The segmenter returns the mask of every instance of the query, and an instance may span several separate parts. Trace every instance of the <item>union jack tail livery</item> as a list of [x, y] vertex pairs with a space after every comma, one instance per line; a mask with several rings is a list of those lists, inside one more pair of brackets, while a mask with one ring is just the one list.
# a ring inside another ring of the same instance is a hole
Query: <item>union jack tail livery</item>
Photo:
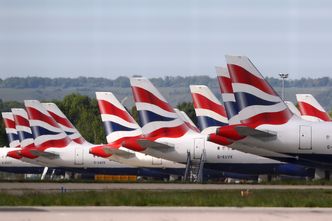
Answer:
[[108, 144], [112, 144], [113, 147], [120, 147], [124, 139], [133, 139], [138, 138], [142, 135], [142, 131], [140, 127], [130, 114], [129, 114], [125, 108], [111, 92], [96, 92], [96, 96], [103, 124], [106, 132]]
[[48, 148], [62, 148], [67, 147], [71, 140], [42, 105], [39, 101], [35, 100], [25, 100], [25, 106], [29, 117], [30, 125], [32, 129], [32, 133], [34, 138], [35, 145], [38, 149], [42, 151]]
[[263, 124], [279, 125], [288, 122], [293, 115], [286, 105], [268, 83], [264, 79], [260, 73], [247, 57], [241, 56], [226, 56], [226, 59], [230, 76], [232, 80], [232, 86], [238, 106], [240, 119], [242, 124], [249, 125], [252, 127], [256, 127]]
[[147, 137], [151, 137], [155, 138], [164, 137], [174, 138], [181, 137], [189, 131], [193, 132], [179, 116], [169, 104], [166, 100], [148, 79], [144, 78], [131, 78], [130, 80], [135, 101], [139, 116], [140, 121], [142, 125], [142, 131]]
[[22, 157], [26, 157], [32, 159], [38, 157], [30, 153], [30, 150], [35, 149], [34, 141], [32, 133], [30, 126], [28, 115], [25, 109], [21, 108], [13, 108], [12, 111], [14, 118], [16, 126], [16, 128], [21, 144], [21, 148], [23, 149], [10, 153], [7, 154], [7, 155], [16, 159], [18, 154]]
[[83, 144], [88, 142], [82, 137], [82, 136], [80, 133], [75, 127], [68, 119], [64, 114], [58, 107], [55, 103], [42, 103], [43, 106], [58, 124], [65, 133], [69, 136], [71, 140], [78, 144]]
[[216, 67], [216, 69], [217, 77], [220, 88], [222, 98], [225, 108], [226, 114], [227, 112], [228, 121], [229, 125], [239, 124], [240, 123], [238, 113], [239, 115], [239, 110], [236, 101], [235, 96], [233, 91], [232, 82], [227, 68], [221, 67]]
[[13, 114], [12, 112], [2, 112], [2, 117], [4, 122], [6, 134], [8, 138], [10, 148], [15, 148], [20, 147], [20, 144], [18, 135], [14, 119]]
[[199, 127], [202, 133], [207, 134], [215, 133], [216, 129], [222, 126], [228, 125], [228, 120], [226, 116], [225, 108], [224, 107], [207, 86], [203, 85], [190, 85], [191, 95], [192, 95], [195, 111], [197, 118]]
[[331, 119], [327, 112], [325, 110], [311, 94], [296, 94], [296, 96], [298, 103], [299, 108], [303, 119], [310, 121], [331, 121]]

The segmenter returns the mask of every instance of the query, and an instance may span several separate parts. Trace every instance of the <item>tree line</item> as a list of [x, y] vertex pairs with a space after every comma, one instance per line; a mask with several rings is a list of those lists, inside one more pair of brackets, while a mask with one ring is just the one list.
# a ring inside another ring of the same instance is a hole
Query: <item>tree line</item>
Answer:
[[[79, 131], [86, 140], [92, 143], [98, 144], [102, 143], [106, 143], [106, 137], [100, 115], [97, 100], [77, 93], [73, 93], [64, 97], [62, 100], [53, 100], [68, 118]], [[183, 102], [177, 105], [178, 109], [186, 112], [193, 122], [197, 125], [197, 121], [193, 105], [191, 102]], [[4, 102], [0, 99], [0, 112], [10, 111], [12, 107], [15, 108], [24, 107], [23, 103], [18, 102], [14, 101]], [[8, 143], [2, 118], [1, 117], [0, 130], [0, 147], [4, 146], [8, 146]], [[134, 105], [133, 107], [128, 110], [133, 117], [138, 123], [138, 114]], [[332, 116], [332, 110], [329, 115]]]
[[[85, 139], [90, 142], [95, 144], [106, 143], [106, 137], [101, 119], [97, 101], [95, 98], [93, 98], [75, 93], [73, 93], [64, 97], [62, 100], [53, 100], [63, 112], [73, 124], [80, 132]], [[9, 111], [13, 108], [17, 108], [24, 107], [23, 103], [13, 101], [3, 102], [0, 98], [0, 111], [3, 112]], [[196, 122], [196, 120], [192, 103], [188, 103], [184, 102], [176, 106], [181, 110], [187, 112], [190, 117]], [[4, 126], [3, 120], [1, 117], [0, 130], [0, 147], [4, 146], [8, 146], [8, 142]], [[129, 111], [138, 123], [138, 115], [135, 106], [131, 108], [130, 107]]]
[[[130, 87], [129, 77], [119, 77], [115, 79], [89, 77], [67, 78], [58, 78], [36, 77], [11, 77], [4, 79], [0, 79], [0, 88], [14, 88], [18, 89], [31, 88], [35, 89], [38, 88], [46, 88], [50, 87], [66, 89], [67, 88], [92, 88], [111, 87], [126, 88]], [[151, 78], [152, 83], [159, 87], [187, 87], [192, 84], [203, 84], [212, 87], [216, 87], [217, 85], [215, 78], [204, 75], [200, 76], [188, 76], [184, 77], [180, 76], [171, 76], [155, 78]], [[285, 87], [297, 87], [301, 88], [314, 87], [327, 87], [332, 86], [332, 78], [326, 77], [319, 78], [311, 78], [291, 79], [285, 80]], [[282, 83], [281, 79], [272, 77], [266, 77], [267, 81], [274, 87], [281, 87]]]

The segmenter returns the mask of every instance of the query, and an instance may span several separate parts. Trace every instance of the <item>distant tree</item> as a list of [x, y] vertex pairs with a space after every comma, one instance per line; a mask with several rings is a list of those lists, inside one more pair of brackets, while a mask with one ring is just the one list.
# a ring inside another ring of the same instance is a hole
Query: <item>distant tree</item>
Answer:
[[137, 123], [140, 123], [138, 115], [138, 112], [135, 105], [131, 108], [131, 109], [130, 113]]
[[61, 101], [56, 102], [59, 107], [70, 120], [77, 128], [85, 139], [92, 143], [106, 143], [106, 138], [103, 125], [101, 121], [98, 105], [96, 99], [92, 99], [87, 96], [80, 95], [75, 93], [68, 95]]
[[197, 120], [193, 104], [192, 102], [183, 102], [179, 104], [178, 103], [177, 108], [180, 110], [185, 112], [188, 116], [194, 123], [196, 126], [197, 124]]

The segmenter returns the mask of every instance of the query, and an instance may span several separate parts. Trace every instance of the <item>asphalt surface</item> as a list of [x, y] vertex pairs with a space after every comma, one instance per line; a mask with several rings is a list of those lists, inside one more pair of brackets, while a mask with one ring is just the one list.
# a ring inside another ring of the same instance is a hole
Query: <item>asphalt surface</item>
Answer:
[[184, 184], [164, 183], [160, 184], [148, 183], [33, 183], [9, 182], [7, 183], [0, 183], [0, 191], [11, 193], [18, 194], [31, 191], [32, 192], [53, 192], [84, 191], [94, 190], [98, 191], [107, 190], [131, 189], [140, 190], [235, 190], [244, 190], [248, 189], [252, 190], [257, 189], [332, 189], [332, 186], [316, 185], [270, 185], [248, 184]]
[[292, 220], [297, 221], [331, 221], [332, 215], [332, 209], [312, 208], [217, 208], [195, 207], [0, 207], [0, 220], [13, 221], [33, 220], [36, 221], [54, 221], [77, 220], [102, 221], [107, 220], [118, 221], [130, 221], [134, 220], [141, 221], [174, 221], [183, 220], [198, 221], [207, 220], [211, 221], [216, 220], [235, 220], [256, 221], [260, 220], [269, 221]]

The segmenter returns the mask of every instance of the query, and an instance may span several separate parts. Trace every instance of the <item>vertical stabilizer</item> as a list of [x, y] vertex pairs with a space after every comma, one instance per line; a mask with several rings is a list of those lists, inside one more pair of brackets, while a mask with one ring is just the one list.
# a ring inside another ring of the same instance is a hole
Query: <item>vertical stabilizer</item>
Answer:
[[56, 122], [53, 118], [38, 100], [25, 100], [24, 102], [29, 118], [30, 125], [32, 129], [32, 131], [34, 138], [35, 146], [40, 150], [44, 150], [51, 147], [56, 148], [62, 148], [67, 147], [71, 140]]
[[6, 134], [8, 139], [10, 149], [11, 148], [15, 148], [20, 147], [20, 143], [18, 135], [16, 128], [16, 126], [12, 112], [2, 112], [2, 117], [4, 122]]
[[240, 120], [242, 124], [246, 124], [255, 127], [264, 124], [270, 124], [277, 125], [286, 123], [293, 115], [286, 105], [274, 90], [267, 82], [256, 68], [246, 56], [226, 56], [226, 59], [230, 76], [232, 80], [232, 84], [233, 90], [237, 104], [238, 104]]
[[296, 94], [296, 96], [298, 103], [299, 108], [303, 119], [310, 121], [331, 121], [331, 119], [329, 115], [325, 110], [311, 94]]
[[216, 129], [222, 126], [228, 125], [228, 120], [226, 116], [225, 108], [224, 107], [207, 86], [203, 85], [190, 85], [191, 95], [192, 95], [195, 111], [197, 118], [199, 127], [202, 133], [206, 134], [215, 133]]

